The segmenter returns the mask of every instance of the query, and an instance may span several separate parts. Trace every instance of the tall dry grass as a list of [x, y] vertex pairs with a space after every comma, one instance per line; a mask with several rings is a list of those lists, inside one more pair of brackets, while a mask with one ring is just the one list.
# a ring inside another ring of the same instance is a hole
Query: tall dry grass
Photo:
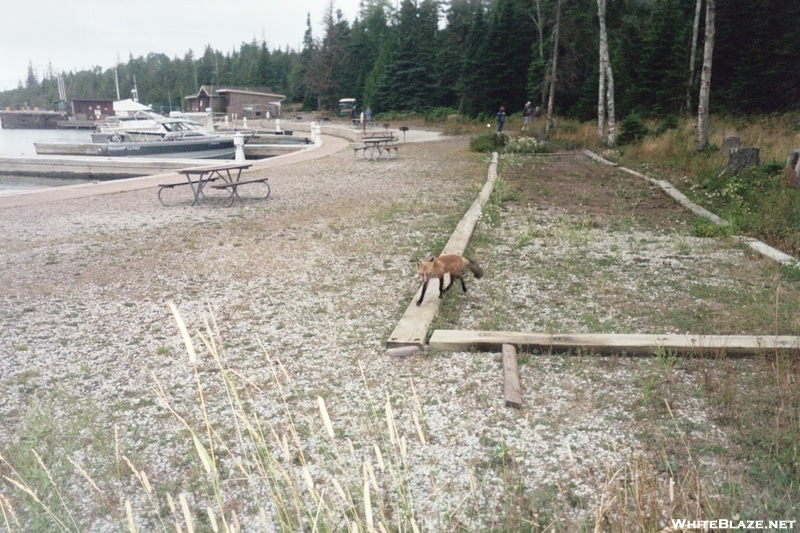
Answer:
[[[791, 150], [800, 147], [800, 114], [785, 114], [785, 115], [749, 117], [745, 118], [712, 116], [709, 125], [709, 148], [701, 154], [697, 154], [696, 118], [685, 117], [678, 119], [678, 127], [657, 134], [661, 120], [651, 119], [643, 120], [651, 133], [639, 143], [618, 147], [613, 155], [615, 161], [633, 166], [647, 164], [688, 175], [696, 174], [699, 169], [712, 168], [721, 170], [727, 163], [727, 154], [720, 150], [724, 136], [739, 136], [741, 146], [759, 147], [761, 162], [785, 162]], [[558, 120], [551, 138], [558, 140], [569, 140], [591, 150], [605, 150], [597, 138], [596, 123], [590, 122], [582, 123], [570, 120]]]

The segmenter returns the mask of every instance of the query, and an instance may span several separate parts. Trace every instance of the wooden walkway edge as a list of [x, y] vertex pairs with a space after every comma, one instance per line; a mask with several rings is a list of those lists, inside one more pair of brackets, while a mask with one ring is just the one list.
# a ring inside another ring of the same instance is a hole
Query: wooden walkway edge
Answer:
[[497, 351], [507, 344], [531, 350], [559, 352], [575, 350], [603, 354], [651, 355], [662, 349], [666, 352], [712, 356], [722, 354], [743, 356], [777, 350], [798, 354], [800, 350], [800, 336], [696, 335], [665, 334], [661, 335], [635, 334], [561, 334], [490, 331], [434, 330], [429, 343], [430, 350], [453, 351], [468, 351], [474, 349], [485, 351]]
[[[729, 222], [722, 220], [719, 216], [692, 202], [669, 182], [665, 180], [657, 180], [635, 171], [618, 165], [586, 149], [583, 153], [591, 159], [599, 163], [618, 168], [622, 171], [646, 180], [660, 188], [682, 206], [697, 216], [706, 218], [716, 225], [721, 226], [727, 226]], [[743, 237], [735, 237], [736, 239], [762, 255], [786, 265], [800, 267], [800, 263], [797, 259], [753, 238]]]
[[[438, 287], [432, 287], [437, 290], [428, 291], [425, 299], [420, 306], [415, 305], [422, 291], [420, 287], [386, 343], [387, 348], [393, 348], [405, 346], [415, 346], [424, 347], [428, 330], [438, 311], [441, 301], [438, 297]], [[462, 218], [441, 253], [446, 254], [462, 254], [467, 247], [482, 212], [482, 208], [491, 196], [497, 176], [498, 153], [494, 152], [492, 156], [485, 185], [470, 208]]]

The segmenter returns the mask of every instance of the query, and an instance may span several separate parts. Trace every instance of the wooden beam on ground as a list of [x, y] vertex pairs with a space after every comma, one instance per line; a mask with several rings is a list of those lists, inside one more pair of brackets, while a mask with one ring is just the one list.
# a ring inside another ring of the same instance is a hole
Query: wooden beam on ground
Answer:
[[[416, 305], [421, 293], [420, 287], [386, 343], [387, 348], [415, 345], [421, 348], [425, 345], [428, 329], [432, 323], [438, 311], [441, 301], [438, 297], [439, 289], [436, 281], [432, 281], [429, 287], [425, 298], [420, 306]], [[486, 182], [479, 195], [457, 226], [441, 253], [461, 255], [467, 247], [482, 212], [482, 207], [488, 200], [491, 195], [497, 176], [498, 153], [494, 152], [490, 164]], [[445, 282], [449, 282], [449, 276], [445, 276]]]
[[[654, 179], [633, 170], [622, 167], [615, 163], [611, 162], [586, 149], [583, 154], [600, 163], [617, 167], [623, 171], [646, 180], [660, 188], [682, 206], [697, 216], [706, 218], [716, 225], [721, 226], [727, 226], [728, 222], [702, 207], [695, 204], [667, 181]], [[785, 265], [799, 266], [800, 262], [797, 259], [753, 238], [738, 236], [733, 237], [757, 252]]]
[[663, 180], [656, 180], [636, 171], [632, 170], [609, 161], [598, 155], [586, 149], [583, 153], [588, 157], [599, 163], [617, 167], [622, 171], [643, 179], [659, 187], [681, 205], [699, 217], [704, 217], [708, 219], [716, 225], [723, 226], [728, 225], [728, 222], [721, 219], [715, 214], [692, 202], [684, 195], [668, 182]]
[[734, 239], [745, 244], [757, 252], [784, 265], [791, 265], [796, 267], [800, 265], [797, 259], [766, 244], [753, 238], [742, 236], [736, 236]]
[[652, 355], [658, 350], [683, 354], [712, 355], [722, 354], [743, 356], [779, 350], [795, 354], [800, 353], [800, 337], [796, 336], [693, 335], [601, 334], [561, 334], [490, 331], [435, 330], [429, 342], [430, 350], [467, 351], [474, 349], [497, 352], [505, 343], [532, 350], [560, 352], [580, 349], [587, 352], [607, 354], [612, 353], [635, 355]]
[[502, 357], [504, 373], [504, 395], [506, 407], [521, 408], [522, 406], [521, 386], [518, 371], [516, 347], [507, 343], [502, 346]]

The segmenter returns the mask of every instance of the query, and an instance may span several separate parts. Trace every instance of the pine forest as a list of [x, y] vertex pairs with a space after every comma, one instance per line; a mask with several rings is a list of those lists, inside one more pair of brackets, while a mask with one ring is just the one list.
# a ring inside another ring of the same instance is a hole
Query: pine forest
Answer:
[[[332, 2], [325, 13], [309, 14], [302, 49], [269, 49], [267, 42], [243, 42], [238, 50], [224, 53], [207, 46], [200, 57], [190, 50], [181, 58], [153, 52], [146, 57], [130, 57], [115, 67], [63, 73], [68, 98], [115, 98], [115, 71], [124, 99], [136, 80], [141, 100], [163, 111], [181, 109], [185, 96], [195, 94], [201, 85], [265, 88], [287, 96], [287, 102], [301, 104], [303, 110], [333, 110], [341, 97], [354, 97], [377, 112], [455, 113], [474, 118], [494, 114], [501, 104], [516, 113], [527, 100], [546, 108], [552, 87], [554, 114], [584, 121], [598, 117], [598, 91], [607, 71], [613, 72], [613, 96], [617, 116], [661, 117], [697, 113], [708, 6], [714, 6], [713, 76], [707, 101], [711, 113], [733, 115], [782, 112], [797, 109], [800, 95], [800, 2], [785, 0], [561, 0], [404, 0], [398, 4], [384, 0], [364, 0], [359, 17], [349, 22]], [[54, 72], [35, 72], [31, 66], [15, 90], [0, 92], [0, 108], [51, 107], [59, 96]], [[608, 70], [599, 68], [598, 55], [601, 26], [598, 13], [601, 5]], [[312, 16], [322, 17], [322, 24], [312, 24]]]

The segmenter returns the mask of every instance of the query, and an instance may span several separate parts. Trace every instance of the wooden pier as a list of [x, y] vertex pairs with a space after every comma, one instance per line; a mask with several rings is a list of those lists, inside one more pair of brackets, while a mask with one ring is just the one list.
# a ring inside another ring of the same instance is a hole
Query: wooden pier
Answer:
[[[39, 142], [34, 143], [37, 155], [42, 156], [88, 156], [101, 157], [100, 150], [102, 144], [96, 143], [57, 143]], [[244, 145], [244, 150], [245, 158], [252, 160], [278, 156], [304, 149], [311, 145], [298, 143], [292, 144], [270, 143], [261, 144], [249, 143]]]
[[34, 156], [0, 156], [0, 171], [4, 174], [25, 175], [66, 178], [114, 179], [152, 175], [187, 167], [209, 165], [209, 160], [183, 159], [167, 159], [104, 157], [98, 156], [61, 156], [38, 155]]
[[34, 110], [32, 111], [4, 111], [0, 112], [0, 126], [4, 129], [55, 129], [58, 121], [66, 120], [67, 116], [66, 113], [50, 111]]

